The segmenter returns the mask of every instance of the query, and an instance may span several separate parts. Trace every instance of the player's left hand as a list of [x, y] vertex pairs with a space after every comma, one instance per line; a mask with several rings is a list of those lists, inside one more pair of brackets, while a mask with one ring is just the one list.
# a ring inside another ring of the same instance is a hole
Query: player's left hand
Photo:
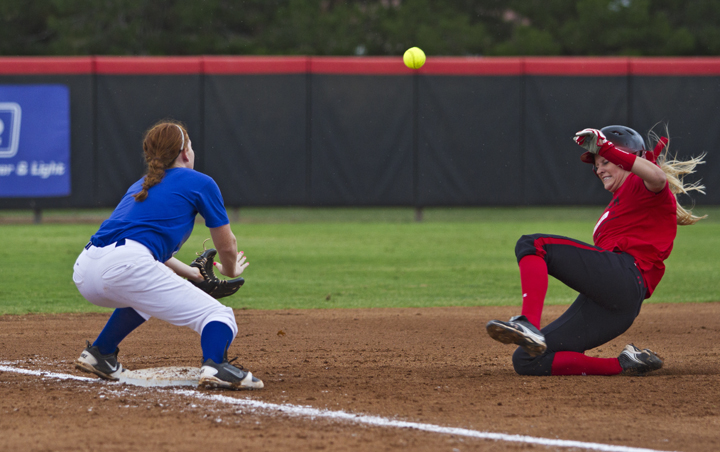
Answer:
[[603, 133], [599, 129], [586, 128], [576, 133], [572, 140], [592, 154], [597, 154], [602, 147], [609, 142]]
[[[214, 258], [217, 252], [215, 249], [207, 249], [190, 264], [190, 266], [198, 269], [203, 279], [202, 281], [198, 282], [190, 280], [191, 283], [216, 299], [222, 298], [234, 294], [244, 283], [244, 278], [240, 277], [228, 280], [220, 279], [215, 275], [213, 267], [215, 266]], [[240, 252], [238, 255], [238, 275], [250, 264], [245, 263], [245, 258]], [[220, 268], [220, 263], [216, 265]]]

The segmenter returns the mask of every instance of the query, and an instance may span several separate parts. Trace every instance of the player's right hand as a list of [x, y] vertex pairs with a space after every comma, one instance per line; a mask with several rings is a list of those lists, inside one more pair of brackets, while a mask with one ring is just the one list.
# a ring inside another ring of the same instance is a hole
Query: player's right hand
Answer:
[[572, 140], [592, 154], [597, 154], [602, 146], [609, 142], [603, 133], [599, 129], [586, 128], [576, 133]]

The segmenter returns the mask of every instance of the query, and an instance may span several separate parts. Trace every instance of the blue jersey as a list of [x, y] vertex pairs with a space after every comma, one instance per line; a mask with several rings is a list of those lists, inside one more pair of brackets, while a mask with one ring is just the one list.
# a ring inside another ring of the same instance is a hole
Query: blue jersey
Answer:
[[172, 168], [167, 170], [161, 182], [148, 190], [148, 196], [143, 202], [137, 202], [132, 196], [141, 191], [144, 177], [130, 187], [110, 217], [91, 238], [93, 245], [103, 247], [123, 239], [130, 239], [141, 243], [147, 247], [158, 261], [165, 262], [177, 252], [192, 232], [196, 216], [199, 212], [205, 220], [205, 224], [209, 229], [229, 224], [221, 193], [215, 181], [210, 177], [194, 170], [186, 168]]

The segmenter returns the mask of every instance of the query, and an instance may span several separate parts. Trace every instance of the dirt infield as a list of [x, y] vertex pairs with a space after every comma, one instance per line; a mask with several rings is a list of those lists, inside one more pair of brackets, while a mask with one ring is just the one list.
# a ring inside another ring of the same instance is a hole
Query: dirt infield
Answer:
[[[662, 450], [720, 451], [720, 303], [672, 305], [647, 304], [633, 327], [617, 340], [588, 353], [594, 356], [616, 356], [627, 342], [655, 350], [666, 360], [664, 368], [647, 377], [522, 377], [515, 374], [510, 361], [512, 347], [493, 342], [484, 332], [484, 322], [493, 318], [505, 319], [517, 312], [515, 307], [288, 311], [236, 311], [240, 332], [229, 354], [265, 381], [266, 389], [252, 392], [195, 391], [202, 394], [317, 408], [470, 430]], [[143, 450], [177, 451], [294, 450], [391, 450], [446, 451], [582, 450], [586, 447], [568, 448], [474, 438], [402, 428], [369, 426], [346, 421], [286, 415], [274, 410], [250, 408], [182, 394], [173, 388], [156, 389], [0, 371], [0, 450], [55, 451], [75, 450], [112, 451]], [[88, 377], [71, 366], [87, 340], [96, 337], [109, 314], [0, 316], [0, 363], [7, 367]], [[152, 320], [132, 334], [121, 346], [120, 361], [129, 369], [200, 365], [199, 337], [193, 332]], [[549, 306], [544, 320], [556, 318], [566, 307]]]

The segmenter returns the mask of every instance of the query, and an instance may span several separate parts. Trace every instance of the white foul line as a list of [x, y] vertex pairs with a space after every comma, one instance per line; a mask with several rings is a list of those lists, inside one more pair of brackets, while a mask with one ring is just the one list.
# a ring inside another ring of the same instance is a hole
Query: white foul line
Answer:
[[[377, 416], [347, 413], [343, 411], [334, 411], [314, 408], [309, 406], [301, 406], [286, 404], [276, 404], [249, 399], [242, 399], [220, 395], [213, 395], [194, 390], [175, 389], [169, 392], [184, 396], [226, 404], [279, 412], [286, 415], [296, 417], [321, 418], [344, 421], [372, 426], [411, 429], [428, 432], [482, 439], [568, 448], [578, 448], [588, 450], [607, 452], [664, 452], [654, 449], [638, 448], [568, 440], [564, 440], [478, 431], [463, 428], [445, 427], [437, 425], [394, 420]], [[7, 366], [0, 362], [0, 372], [10, 372], [52, 378], [62, 380], [72, 380], [90, 382], [99, 382], [103, 380], [58, 373], [32, 370]]]
[[76, 375], [53, 373], [55, 372], [38, 371], [26, 369], [7, 366], [1, 364], [9, 364], [7, 363], [0, 363], [0, 368], [0, 372], [10, 372], [22, 374], [46, 377], [62, 380], [71, 380], [82, 381], [95, 382], [99, 380], [96, 378], [91, 378], [75, 376]]

